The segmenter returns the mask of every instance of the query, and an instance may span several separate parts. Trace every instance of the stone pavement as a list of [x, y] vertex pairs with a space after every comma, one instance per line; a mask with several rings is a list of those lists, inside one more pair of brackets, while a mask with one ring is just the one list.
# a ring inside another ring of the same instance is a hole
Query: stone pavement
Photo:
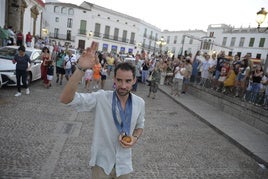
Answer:
[[179, 97], [170, 95], [170, 86], [164, 85], [160, 85], [159, 89], [175, 101], [186, 109], [194, 114], [206, 123], [211, 127], [226, 137], [233, 143], [252, 157], [261, 165], [268, 166], [268, 135], [265, 133], [257, 129], [234, 117], [230, 114], [228, 114], [198, 98], [192, 95], [188, 94], [181, 94]]

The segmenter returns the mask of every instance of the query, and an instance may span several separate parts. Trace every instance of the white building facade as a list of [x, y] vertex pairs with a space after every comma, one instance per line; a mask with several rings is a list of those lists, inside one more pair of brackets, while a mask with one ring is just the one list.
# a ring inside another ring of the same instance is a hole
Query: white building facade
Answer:
[[[194, 54], [199, 50], [210, 54], [222, 51], [231, 56], [237, 54], [242, 57], [247, 54], [251, 54], [252, 58], [259, 58], [265, 63], [268, 51], [268, 33], [260, 33], [254, 28], [246, 28], [236, 29], [230, 26], [224, 24], [214, 25], [209, 25], [207, 32], [200, 30], [178, 31], [170, 31], [166, 30], [162, 31], [158, 28], [137, 18], [123, 14], [85, 1], [79, 6], [66, 3], [57, 3], [51, 2], [45, 4], [45, 11], [43, 17], [43, 30], [50, 39], [56, 42], [73, 46], [73, 47], [83, 49], [89, 46], [93, 40], [99, 42], [99, 50], [117, 53], [135, 53], [144, 50], [149, 54], [163, 52], [174, 56], [183, 55]], [[165, 42], [163, 45], [159, 45], [159, 41], [162, 36]]]

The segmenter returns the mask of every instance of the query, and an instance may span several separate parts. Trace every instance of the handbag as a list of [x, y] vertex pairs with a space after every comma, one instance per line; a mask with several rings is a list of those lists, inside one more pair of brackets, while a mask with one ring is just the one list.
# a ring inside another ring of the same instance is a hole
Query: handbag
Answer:
[[147, 81], [152, 81], [152, 77], [154, 72], [152, 72], [147, 79]]

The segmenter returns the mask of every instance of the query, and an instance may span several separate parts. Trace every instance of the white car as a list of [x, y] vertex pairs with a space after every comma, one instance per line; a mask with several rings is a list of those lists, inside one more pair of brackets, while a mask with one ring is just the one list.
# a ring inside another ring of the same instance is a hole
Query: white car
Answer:
[[1, 73], [0, 72], [0, 89], [3, 85]]
[[128, 62], [135, 66], [135, 61], [136, 61], [134, 57], [126, 57], [125, 59], [124, 57], [124, 62]]
[[[12, 86], [16, 86], [17, 83], [16, 78], [16, 64], [13, 64], [12, 60], [13, 60], [15, 55], [16, 53], [17, 55], [19, 46], [6, 46], [0, 48], [0, 66], [1, 84], [3, 85]], [[27, 81], [28, 85], [33, 81], [37, 80], [41, 78], [41, 71], [40, 66], [42, 62], [41, 57], [41, 52], [43, 52], [39, 49], [31, 48], [26, 48], [26, 54], [30, 57], [31, 61], [31, 67], [26, 71], [28, 71], [27, 76]]]

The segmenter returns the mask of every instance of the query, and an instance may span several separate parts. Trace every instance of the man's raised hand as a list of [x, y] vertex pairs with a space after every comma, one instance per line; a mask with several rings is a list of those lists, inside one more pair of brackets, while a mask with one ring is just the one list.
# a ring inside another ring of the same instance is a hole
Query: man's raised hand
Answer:
[[83, 51], [81, 56], [80, 57], [78, 62], [80, 66], [84, 69], [88, 69], [93, 67], [96, 62], [97, 59], [98, 61], [98, 57], [96, 53], [96, 52], [98, 49], [98, 43], [94, 41], [91, 43], [91, 47], [85, 48], [87, 49]]

